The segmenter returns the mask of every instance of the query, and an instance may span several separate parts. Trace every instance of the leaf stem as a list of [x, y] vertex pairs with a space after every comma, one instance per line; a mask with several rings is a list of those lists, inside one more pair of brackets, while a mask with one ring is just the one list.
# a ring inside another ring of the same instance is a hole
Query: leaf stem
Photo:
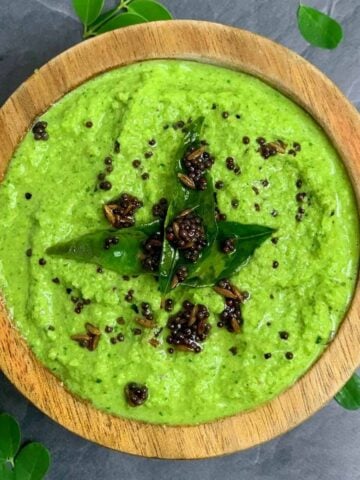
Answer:
[[133, 0], [121, 0], [117, 7], [116, 6], [113, 12], [113, 14], [109, 17], [105, 18], [103, 21], [96, 25], [96, 28], [91, 29], [87, 29], [87, 26], [84, 26], [84, 29], [83, 38], [86, 39], [92, 36], [95, 36], [98, 29], [100, 28], [106, 23], [116, 16], [121, 10], [125, 10], [126, 11], [128, 6], [131, 2]]

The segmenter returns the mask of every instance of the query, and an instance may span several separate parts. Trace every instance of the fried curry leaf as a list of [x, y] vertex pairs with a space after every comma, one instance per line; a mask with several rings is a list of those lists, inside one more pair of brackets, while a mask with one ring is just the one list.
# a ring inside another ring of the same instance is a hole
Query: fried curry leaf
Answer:
[[201, 133], [203, 126], [205, 120], [203, 116], [200, 116], [190, 124], [185, 135], [183, 143], [179, 149], [177, 161], [177, 167], [180, 172], [182, 170], [181, 165], [181, 161], [187, 151], [191, 148], [198, 148], [201, 143]]
[[178, 214], [186, 210], [191, 210], [202, 218], [205, 230], [207, 241], [207, 245], [202, 251], [196, 263], [192, 263], [182, 258], [177, 249], [173, 248], [166, 239], [166, 233], [164, 236], [164, 242], [162, 259], [160, 267], [159, 289], [163, 293], [167, 293], [170, 289], [174, 274], [180, 266], [186, 266], [188, 274], [197, 269], [199, 265], [208, 257], [211, 252], [211, 248], [217, 236], [217, 224], [215, 218], [215, 204], [213, 182], [209, 174], [207, 175], [208, 185], [206, 191], [192, 190], [187, 190], [180, 185], [181, 193], [176, 195], [176, 199], [170, 205], [166, 219], [165, 227], [171, 223]]
[[[174, 276], [175, 268], [179, 258], [179, 254], [177, 250], [171, 246], [169, 242], [164, 237], [163, 247], [160, 265], [159, 276], [159, 285], [158, 285], [160, 292], [164, 293], [168, 292], [171, 288], [171, 284], [173, 276]], [[166, 218], [165, 225], [176, 215], [176, 211], [173, 202], [171, 202], [168, 209]]]
[[[211, 286], [215, 284], [220, 280], [224, 278], [229, 278], [240, 270], [247, 262], [253, 254], [256, 249], [260, 247], [263, 242], [270, 237], [275, 230], [266, 226], [247, 224], [242, 224], [235, 222], [225, 222], [218, 222], [218, 234], [216, 240], [212, 245], [206, 258], [198, 263], [197, 266], [188, 277], [183, 284], [188, 286], [199, 287]], [[221, 250], [221, 245], [223, 241], [230, 238], [234, 239], [234, 251], [229, 254], [224, 254]]]
[[299, 5], [297, 16], [299, 30], [304, 38], [311, 44], [318, 47], [328, 49], [334, 49], [340, 44], [343, 38], [343, 31], [341, 25], [336, 21], [327, 15], [316, 9], [305, 5]]
[[[135, 275], [148, 272], [143, 268], [141, 260], [142, 254], [142, 244], [149, 236], [157, 232], [161, 231], [161, 221], [156, 221], [140, 226], [136, 226], [120, 230], [109, 229], [98, 231], [81, 236], [68, 242], [58, 244], [47, 249], [46, 253], [81, 262], [96, 264], [113, 271], [121, 275]], [[119, 243], [111, 245], [109, 249], [104, 249], [105, 241], [110, 238], [117, 238]]]
[[[202, 218], [204, 223], [208, 245], [202, 251], [199, 260], [194, 264], [182, 259], [179, 251], [171, 246], [165, 236], [161, 263], [160, 266], [159, 289], [163, 294], [170, 290], [172, 281], [176, 270], [181, 266], [185, 265], [189, 273], [197, 268], [198, 262], [201, 262], [209, 254], [211, 246], [215, 240], [217, 235], [217, 224], [215, 218], [215, 202], [213, 182], [209, 173], [206, 177], [208, 185], [206, 191], [195, 190], [186, 188], [179, 180], [177, 184], [174, 194], [168, 210], [165, 222], [165, 229], [174, 219], [177, 215], [186, 210], [193, 211]], [[190, 125], [177, 154], [175, 172], [178, 174], [183, 172], [181, 163], [184, 156], [189, 149], [195, 149], [200, 148], [201, 132], [204, 121], [204, 117], [199, 117]]]
[[20, 444], [20, 430], [19, 425], [15, 419], [11, 416], [5, 413], [0, 415], [0, 462], [4, 461], [8, 461], [12, 462], [19, 448]]
[[348, 410], [355, 410], [360, 409], [360, 377], [355, 373], [351, 378], [338, 393], [335, 398], [339, 405]]
[[[170, 290], [172, 280], [179, 255], [177, 250], [173, 248], [165, 237], [164, 241], [162, 255], [160, 265], [159, 288], [160, 292], [165, 293]], [[175, 170], [176, 174], [182, 171], [181, 161], [187, 151], [192, 147], [197, 148], [200, 144], [200, 137], [204, 119], [204, 117], [200, 117], [190, 125], [188, 132], [187, 132], [177, 153], [177, 157], [175, 160]], [[185, 209], [184, 204], [191, 192], [184, 187], [178, 181], [176, 184], [177, 187], [174, 193], [173, 199], [169, 206], [165, 221], [165, 229], [176, 215], [178, 213]]]

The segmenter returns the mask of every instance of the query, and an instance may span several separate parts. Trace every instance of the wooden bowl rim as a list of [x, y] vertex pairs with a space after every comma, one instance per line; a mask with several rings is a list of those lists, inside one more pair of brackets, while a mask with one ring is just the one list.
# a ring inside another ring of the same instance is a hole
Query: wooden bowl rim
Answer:
[[[348, 171], [359, 206], [360, 188], [356, 180], [360, 174], [360, 118], [358, 113], [334, 84], [317, 69], [297, 54], [270, 40], [246, 31], [215, 23], [185, 20], [156, 22], [129, 27], [108, 33], [75, 46], [51, 60], [19, 87], [0, 110], [0, 176], [4, 174], [14, 151], [35, 118], [65, 94], [87, 80], [108, 70], [139, 61], [160, 58], [181, 58], [216, 64], [255, 75], [285, 94], [307, 110], [324, 129], [339, 152]], [[10, 321], [4, 305], [0, 304], [0, 367], [9, 379], [25, 397], [51, 418], [78, 435], [115, 450], [148, 457], [179, 459], [204, 458], [242, 450], [271, 439], [298, 425], [326, 404], [349, 378], [360, 362], [360, 330], [359, 321], [360, 290], [358, 283], [352, 303], [334, 340], [310, 370], [291, 387], [268, 403], [253, 410], [213, 422], [194, 426], [171, 426], [153, 425], [115, 417], [100, 411], [66, 391], [59, 380], [37, 361]]]

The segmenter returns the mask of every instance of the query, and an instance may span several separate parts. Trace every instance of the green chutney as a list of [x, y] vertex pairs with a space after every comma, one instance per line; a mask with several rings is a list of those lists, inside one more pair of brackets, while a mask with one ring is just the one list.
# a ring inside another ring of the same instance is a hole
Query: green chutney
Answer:
[[[307, 113], [277, 91], [251, 76], [212, 66], [193, 62], [164, 60], [140, 63], [106, 73], [79, 87], [50, 108], [40, 119], [47, 122], [47, 140], [35, 139], [32, 132], [28, 133], [15, 153], [0, 189], [0, 288], [13, 321], [39, 360], [55, 374], [71, 392], [89, 401], [97, 408], [123, 417], [162, 424], [192, 424], [209, 421], [253, 408], [279, 394], [307, 371], [333, 337], [349, 305], [357, 276], [359, 247], [357, 209], [351, 185], [337, 153], [322, 130]], [[179, 287], [170, 293], [175, 308], [170, 313], [161, 308], [156, 279], [150, 276], [127, 278], [93, 265], [47, 256], [44, 251], [50, 246], [108, 226], [102, 210], [105, 203], [125, 192], [142, 200], [144, 204], [136, 214], [136, 224], [153, 221], [152, 207], [163, 197], [170, 201], [175, 187], [174, 160], [183, 136], [182, 125], [199, 116], [205, 116], [203, 135], [215, 160], [212, 170], [213, 181], [224, 182], [217, 191], [219, 209], [229, 220], [270, 226], [277, 230], [255, 253], [248, 263], [230, 281], [251, 295], [242, 308], [244, 323], [241, 332], [233, 333], [217, 326], [225, 302], [210, 288], [195, 289]], [[167, 319], [180, 309], [184, 300], [205, 304], [210, 312], [211, 331], [200, 354], [179, 351], [169, 354]], [[70, 336], [83, 332], [86, 321], [101, 329], [99, 344], [94, 352], [82, 348]], [[127, 404], [123, 389], [129, 381], [147, 385], [149, 397], [143, 405], [135, 408]], [[150, 304], [158, 326], [155, 330], [138, 327], [135, 311], [143, 301]], [[261, 137], [271, 142], [279, 139], [287, 145], [286, 152], [264, 159], [259, 152]], [[98, 189], [98, 174], [105, 171], [104, 158], [112, 157], [112, 172], [105, 172], [110, 190]], [[79, 298], [89, 300], [77, 314], [75, 305]], [[131, 302], [124, 299], [132, 289]]]

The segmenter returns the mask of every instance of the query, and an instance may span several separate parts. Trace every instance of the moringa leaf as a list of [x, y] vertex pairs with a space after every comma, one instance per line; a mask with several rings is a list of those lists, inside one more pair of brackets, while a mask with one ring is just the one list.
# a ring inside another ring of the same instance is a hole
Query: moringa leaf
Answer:
[[92, 23], [97, 19], [101, 12], [103, 8], [104, 4], [104, 0], [72, 0], [73, 7], [76, 13], [82, 22], [86, 27]]
[[120, 8], [116, 7], [112, 9], [107, 11], [102, 14], [90, 25], [86, 34], [87, 36], [91, 36], [96, 34], [96, 30], [99, 28], [113, 17], [119, 14], [119, 9]]
[[16, 420], [8, 414], [0, 414], [0, 480], [43, 480], [49, 467], [50, 461], [49, 451], [39, 443], [31, 443], [23, 448], [17, 453], [19, 449], [21, 436], [19, 426]]
[[360, 409], [360, 377], [355, 373], [351, 378], [338, 393], [335, 398], [339, 405], [348, 410], [355, 410]]
[[115, 7], [98, 16], [95, 21], [90, 24], [84, 31], [84, 38], [86, 38], [110, 31], [122, 27], [150, 21], [167, 20], [172, 19], [172, 15], [165, 7], [155, 0], [123, 0]]
[[[149, 273], [143, 267], [141, 262], [142, 244], [149, 236], [157, 232], [161, 231], [161, 221], [155, 221], [141, 226], [136, 226], [120, 230], [108, 229], [90, 233], [64, 243], [58, 244], [47, 249], [46, 253], [81, 262], [96, 264], [113, 271], [121, 275], [134, 275], [142, 273]], [[119, 240], [117, 244], [112, 246], [108, 249], [104, 249], [105, 240], [112, 236]]]
[[[256, 249], [260, 247], [263, 242], [270, 237], [275, 230], [269, 227], [259, 225], [243, 224], [235, 222], [225, 222], [218, 222], [218, 234], [216, 240], [212, 245], [206, 259], [198, 263], [196, 268], [182, 284], [194, 287], [202, 287], [215, 285], [219, 280], [230, 277], [239, 271], [247, 262], [253, 254]], [[221, 243], [227, 238], [233, 238], [235, 241], [235, 251], [229, 254], [224, 254], [221, 250]]]
[[15, 480], [43, 480], [50, 466], [50, 456], [48, 451], [42, 444], [33, 442], [27, 445], [23, 448], [15, 459], [14, 474]]
[[10, 466], [5, 464], [6, 463], [0, 463], [0, 479], [3, 480], [15, 480], [14, 473], [12, 469], [10, 469]]
[[129, 4], [128, 11], [133, 13], [137, 13], [143, 17], [148, 21], [170, 20], [173, 18], [169, 10], [159, 3], [153, 0], [134, 0]]
[[4, 413], [0, 415], [0, 463], [3, 461], [8, 461], [12, 462], [19, 448], [21, 435], [19, 425], [15, 419], [11, 416]]
[[120, 13], [113, 17], [108, 21], [102, 25], [98, 30], [97, 28], [96, 34], [99, 34], [114, 30], [118, 28], [129, 26], [142, 23], [147, 22], [146, 18], [136, 13]]
[[305, 5], [300, 5], [297, 12], [298, 26], [303, 37], [310, 43], [315, 46], [327, 49], [334, 49], [339, 45], [343, 38], [343, 31], [341, 25], [336, 21], [327, 15], [316, 9]]

